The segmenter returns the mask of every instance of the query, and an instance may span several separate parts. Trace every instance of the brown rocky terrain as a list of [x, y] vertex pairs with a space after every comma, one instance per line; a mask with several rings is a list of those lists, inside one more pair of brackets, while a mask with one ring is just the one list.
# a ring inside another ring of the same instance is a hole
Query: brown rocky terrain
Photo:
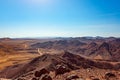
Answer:
[[86, 59], [78, 55], [73, 54], [68, 52], [65, 52], [60, 54], [54, 55], [46, 54], [39, 57], [34, 58], [33, 60], [25, 64], [12, 66], [7, 68], [0, 72], [0, 77], [5, 78], [21, 80], [73, 80], [70, 78], [76, 78], [84, 80], [103, 80], [111, 80], [106, 78], [113, 78], [115, 79], [113, 80], [118, 80], [120, 79], [119, 76], [120, 63], [113, 64], [106, 62], [102, 62]]
[[97, 57], [95, 56], [101, 56], [102, 61], [103, 60], [107, 60], [118, 61], [120, 60], [120, 39], [118, 38], [111, 38], [95, 39], [87, 39], [81, 38], [83, 39], [79, 38], [72, 38], [74, 39], [70, 39], [55, 41], [51, 41], [42, 43], [38, 43], [31, 45], [31, 48], [38, 48], [49, 49], [47, 50], [52, 49], [54, 49], [59, 51], [62, 50], [67, 50], [73, 53], [83, 55], [85, 56], [93, 59]]
[[43, 39], [15, 39], [5, 38], [0, 39], [0, 80], [7, 80], [5, 79], [14, 80], [120, 80], [120, 39], [112, 37], [108, 38], [94, 37], [79, 37], [77, 38], [73, 38]]

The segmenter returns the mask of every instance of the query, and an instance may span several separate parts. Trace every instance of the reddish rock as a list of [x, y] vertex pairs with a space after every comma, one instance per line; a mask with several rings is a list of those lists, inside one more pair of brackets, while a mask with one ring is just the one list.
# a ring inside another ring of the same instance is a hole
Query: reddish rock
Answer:
[[37, 80], [39, 79], [33, 78], [31, 79], [33, 80]]
[[98, 78], [93, 78], [95, 79], [91, 79], [94, 80], [101, 80]]
[[48, 75], [46, 74], [40, 77], [42, 78], [39, 80], [52, 80], [52, 78]]
[[105, 75], [105, 79], [108, 80], [116, 80], [116, 75], [112, 73], [106, 73]]
[[68, 78], [66, 80], [78, 79], [79, 77], [76, 75], [72, 75], [68, 76]]
[[41, 75], [45, 74], [49, 74], [49, 71], [45, 69], [41, 69], [40, 71], [36, 71], [34, 75], [36, 76], [34, 77], [41, 77]]
[[63, 74], [67, 72], [70, 72], [69, 68], [67, 66], [63, 65], [57, 65], [56, 70], [55, 68], [55, 73], [56, 75]]

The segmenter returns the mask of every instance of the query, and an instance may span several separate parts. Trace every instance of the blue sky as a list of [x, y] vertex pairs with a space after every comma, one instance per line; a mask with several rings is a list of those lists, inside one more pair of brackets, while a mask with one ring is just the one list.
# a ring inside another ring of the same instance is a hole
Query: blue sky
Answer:
[[113, 36], [120, 37], [120, 0], [0, 0], [0, 37], [70, 37], [89, 36]]

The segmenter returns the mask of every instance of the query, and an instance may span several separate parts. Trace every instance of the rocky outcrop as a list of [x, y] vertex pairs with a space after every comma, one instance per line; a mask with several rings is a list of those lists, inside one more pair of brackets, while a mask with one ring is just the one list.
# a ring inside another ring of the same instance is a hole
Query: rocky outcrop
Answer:
[[40, 80], [52, 80], [52, 78], [47, 74], [43, 74], [45, 75], [42, 75]]
[[42, 69], [39, 71], [37, 71], [34, 73], [35, 77], [41, 77], [41, 75], [45, 74], [49, 74], [49, 71], [43, 68], [44, 69]]
[[[19, 76], [20, 77], [24, 76], [25, 77], [30, 76], [28, 75], [35, 77], [35, 79], [41, 78], [42, 76], [48, 74], [46, 75], [51, 76], [49, 75], [51, 71], [55, 73], [54, 76], [59, 76], [69, 73], [74, 70], [85, 69], [85, 70], [90, 69], [102, 69], [119, 70], [120, 68], [120, 64], [118, 63], [119, 64], [114, 64], [114, 65], [110, 63], [106, 62], [93, 61], [89, 59], [87, 59], [78, 55], [73, 54], [69, 52], [65, 51], [66, 52], [56, 55], [57, 54], [53, 55], [47, 54], [37, 57], [28, 63], [27, 63], [23, 65], [19, 65], [16, 67], [10, 67], [5, 70], [1, 71], [0, 73], [0, 77], [4, 77], [5, 73], [7, 76], [5, 77], [7, 78], [11, 78], [13, 79]], [[12, 72], [11, 76], [9, 76], [10, 71], [11, 72]], [[109, 76], [111, 75], [107, 74], [105, 75], [111, 77]], [[7, 71], [8, 73], [9, 74], [6, 74]]]
[[49, 75], [50, 72], [44, 68], [38, 71], [35, 71], [34, 76], [36, 76], [31, 79], [33, 80], [52, 80], [52, 79]]
[[98, 78], [93, 78], [95, 79], [91, 79], [94, 80], [101, 80]]
[[12, 80], [12, 79], [0, 78], [0, 80]]
[[38, 79], [34, 77], [35, 78], [30, 79], [33, 80], [38, 80]]
[[117, 76], [113, 73], [106, 73], [105, 75], [105, 79], [108, 80], [117, 80], [116, 77]]
[[80, 77], [76, 75], [71, 75], [69, 76], [68, 76], [66, 80], [70, 80], [77, 79]]
[[58, 66], [57, 64], [55, 71], [55, 75], [58, 75], [63, 74], [67, 72], [70, 72], [70, 70], [67, 66], [59, 64]]

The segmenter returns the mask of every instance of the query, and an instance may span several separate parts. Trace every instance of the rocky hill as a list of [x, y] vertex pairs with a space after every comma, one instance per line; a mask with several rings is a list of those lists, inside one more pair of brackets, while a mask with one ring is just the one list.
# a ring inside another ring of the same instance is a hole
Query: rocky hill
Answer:
[[[120, 69], [120, 63], [114, 64], [114, 65], [110, 63], [104, 62], [100, 62], [87, 59], [84, 58], [78, 55], [73, 54], [68, 52], [65, 52], [60, 54], [54, 55], [46, 54], [39, 57], [34, 58], [33, 60], [28, 63], [24, 64], [17, 65], [9, 67], [4, 70], [0, 72], [0, 76], [1, 78], [5, 78], [21, 80], [67, 80], [68, 75], [69, 76], [73, 76], [70, 74], [74, 74], [72, 72], [78, 73], [76, 71], [84, 70], [83, 71], [83, 73], [85, 73], [87, 69], [89, 73], [89, 70], [97, 71], [95, 70], [99, 69], [98, 70], [100, 69], [104, 71], [98, 73], [104, 75], [105, 75], [106, 69], [108, 70], [115, 71]], [[79, 78], [82, 76], [83, 78], [87, 78], [85, 75], [87, 74], [80, 75], [82, 74], [80, 73], [75, 75]], [[98, 76], [98, 78], [102, 78], [100, 77], [99, 76], [94, 74], [94, 78], [96, 76]], [[88, 78], [91, 76], [89, 74], [86, 76], [90, 76]], [[63, 77], [59, 77], [60, 74]], [[104, 74], [101, 73], [104, 72]], [[45, 79], [48, 78], [50, 79]], [[64, 75], [65, 73], [65, 77]], [[72, 80], [71, 78], [70, 80]]]
[[5, 44], [0, 43], [0, 56], [8, 55], [11, 54], [15, 54], [16, 51], [15, 50], [12, 46]]
[[50, 49], [54, 49], [59, 51], [60, 50], [64, 50], [62, 51], [66, 50], [71, 52], [74, 53], [86, 56], [87, 57], [93, 58], [93, 59], [97, 57], [95, 56], [101, 56], [101, 59], [105, 60], [120, 61], [120, 39], [118, 38], [105, 38], [95, 39], [97, 38], [93, 39], [79, 38], [74, 38], [70, 39], [55, 41], [50, 41], [42, 43], [38, 43], [31, 45], [31, 48], [37, 49], [36, 48]]

